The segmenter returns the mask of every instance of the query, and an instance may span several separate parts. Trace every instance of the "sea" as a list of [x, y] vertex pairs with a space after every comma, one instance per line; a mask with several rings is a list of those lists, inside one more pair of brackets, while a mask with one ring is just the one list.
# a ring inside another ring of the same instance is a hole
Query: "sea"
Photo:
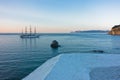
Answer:
[[[41, 33], [39, 38], [27, 39], [22, 39], [21, 40], [20, 35], [8, 35], [10, 34], [4, 35], [0, 35], [0, 80], [20, 80], [29, 74], [38, 67], [42, 65], [47, 60], [60, 54], [69, 54], [74, 53], [79, 54], [83, 53], [100, 54], [120, 54], [120, 36], [116, 36], [108, 35], [108, 33], [106, 32], [92, 32], [84, 32], [80, 33]], [[50, 45], [53, 40], [57, 40], [61, 46], [57, 49], [52, 49], [50, 46]]]

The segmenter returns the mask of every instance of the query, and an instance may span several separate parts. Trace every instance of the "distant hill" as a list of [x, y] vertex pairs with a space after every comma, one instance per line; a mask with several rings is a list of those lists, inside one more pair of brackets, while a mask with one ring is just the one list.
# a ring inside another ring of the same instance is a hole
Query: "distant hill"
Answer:
[[77, 33], [86, 32], [89, 33], [87, 32], [92, 33], [100, 33], [109, 32], [106, 30], [87, 30], [85, 31], [74, 31], [74, 33]]

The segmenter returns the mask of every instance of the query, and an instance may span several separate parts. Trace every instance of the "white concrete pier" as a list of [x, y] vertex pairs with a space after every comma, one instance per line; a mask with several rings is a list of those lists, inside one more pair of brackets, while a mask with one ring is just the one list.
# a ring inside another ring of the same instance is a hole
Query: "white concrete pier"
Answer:
[[[108, 78], [112, 80], [116, 80], [117, 76], [119, 76], [120, 73], [120, 54], [102, 54], [86, 53], [74, 53], [72, 54], [61, 54], [56, 57], [53, 58], [44, 63], [43, 65], [39, 67], [34, 71], [24, 78], [23, 80], [91, 80], [89, 79], [94, 80], [94, 79], [101, 80], [108, 80]], [[114, 68], [119, 68], [119, 70], [117, 70], [115, 71]], [[118, 75], [114, 74], [113, 73], [113, 72], [116, 73], [116, 72], [119, 73]], [[95, 69], [99, 69], [99, 68], [103, 71], [97, 70]], [[96, 73], [98, 74], [95, 74], [95, 78], [93, 73]], [[107, 72], [106, 68], [109, 68]], [[113, 78], [110, 78], [112, 74]], [[100, 77], [101, 74], [101, 76], [105, 75], [103, 76], [105, 77]], [[104, 70], [106, 73], [104, 74]], [[113, 69], [114, 71], [112, 71]], [[97, 76], [99, 77], [96, 77]]]

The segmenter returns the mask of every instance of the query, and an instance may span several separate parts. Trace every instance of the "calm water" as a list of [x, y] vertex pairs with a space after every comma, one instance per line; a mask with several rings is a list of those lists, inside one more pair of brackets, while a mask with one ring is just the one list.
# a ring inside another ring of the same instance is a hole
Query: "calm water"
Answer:
[[[80, 54], [81, 53], [88, 53], [93, 51], [94, 50], [102, 50], [105, 52], [101, 54], [119, 54], [120, 52], [120, 36], [115, 36], [107, 35], [107, 33], [82, 33], [78, 34], [72, 33], [68, 33], [70, 34], [44, 34], [39, 37], [41, 38], [35, 39], [22, 39], [18, 36], [20, 35], [0, 35], [0, 80], [19, 80], [26, 76], [27, 75], [50, 58], [55, 56], [59, 54], [66, 53], [64, 54], [76, 53]], [[51, 40], [56, 40], [60, 43], [61, 47], [59, 49], [55, 50], [50, 48], [50, 43], [53, 41]]]

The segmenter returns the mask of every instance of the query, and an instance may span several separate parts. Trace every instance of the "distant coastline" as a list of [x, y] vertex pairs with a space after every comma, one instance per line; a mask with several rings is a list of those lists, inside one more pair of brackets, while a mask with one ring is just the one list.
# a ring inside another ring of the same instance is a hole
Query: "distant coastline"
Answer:
[[101, 33], [110, 32], [107, 30], [87, 30], [83, 31], [77, 30], [79, 31], [75, 31], [71, 33], [81, 33], [85, 32], [90, 33]]
[[[87, 30], [83, 31], [77, 30], [79, 31], [75, 31], [69, 32], [72, 33], [84, 33], [82, 32], [87, 33], [99, 33], [110, 32], [107, 30]], [[65, 33], [37, 33], [43, 35], [48, 35], [48, 34], [52, 35], [57, 34], [59, 35], [64, 34], [70, 34], [67, 32]], [[21, 33], [0, 33], [0, 35], [21, 35]]]

